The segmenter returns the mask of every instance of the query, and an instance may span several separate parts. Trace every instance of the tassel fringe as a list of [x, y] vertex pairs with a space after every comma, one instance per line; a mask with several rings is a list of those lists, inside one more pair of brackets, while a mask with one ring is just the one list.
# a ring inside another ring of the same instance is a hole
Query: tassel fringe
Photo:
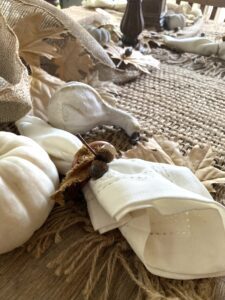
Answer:
[[[26, 246], [28, 251], [37, 257], [43, 255], [49, 248], [55, 244], [64, 246], [56, 254], [52, 255], [47, 267], [54, 270], [55, 275], [65, 277], [66, 282], [73, 282], [82, 292], [85, 300], [98, 299], [102, 300], [115, 299], [122, 299], [141, 300], [145, 299], [158, 300], [207, 300], [211, 299], [222, 300], [221, 295], [224, 295], [224, 287], [225, 283], [217, 279], [191, 280], [186, 281], [170, 280], [152, 275], [144, 266], [131, 249], [118, 230], [115, 230], [104, 235], [101, 235], [94, 231], [88, 218], [86, 209], [83, 205], [77, 204], [68, 204], [64, 207], [56, 206], [44, 227], [37, 232]], [[69, 242], [69, 246], [66, 246], [67, 237], [71, 235], [71, 229], [74, 233], [73, 240]], [[77, 231], [81, 231], [80, 236], [77, 236]], [[94, 296], [97, 290], [99, 296]], [[214, 294], [218, 298], [214, 298]]]

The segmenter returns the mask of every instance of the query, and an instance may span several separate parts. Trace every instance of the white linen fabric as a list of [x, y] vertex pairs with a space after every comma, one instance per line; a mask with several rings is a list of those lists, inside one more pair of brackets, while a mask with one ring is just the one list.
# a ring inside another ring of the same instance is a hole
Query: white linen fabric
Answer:
[[179, 39], [168, 36], [164, 36], [164, 41], [165, 43], [168, 47], [179, 51], [192, 53], [205, 56], [209, 56], [213, 55], [217, 56], [222, 59], [225, 60], [225, 42], [214, 42], [204, 37], [195, 37]]
[[[101, 178], [97, 180], [90, 180], [83, 189], [87, 204], [90, 218], [94, 228], [102, 234], [110, 230], [118, 228], [137, 255], [149, 271], [159, 276], [177, 279], [190, 279], [221, 276], [225, 275], [225, 262], [224, 258], [225, 248], [225, 208], [220, 204], [215, 202], [203, 185], [188, 168], [171, 165], [149, 162], [138, 159], [117, 159], [110, 163], [108, 172]], [[34, 139], [46, 150], [64, 173], [70, 169], [74, 155], [78, 148], [76, 137], [61, 130], [55, 129], [30, 116], [28, 120], [24, 118], [16, 123], [20, 132]]]
[[76, 137], [70, 133], [66, 131], [59, 129], [53, 127], [41, 119], [36, 117], [30, 116], [27, 115], [15, 123], [21, 135], [27, 136], [37, 142], [49, 155], [52, 160], [55, 164], [60, 174], [65, 174], [71, 168], [73, 159], [75, 154], [82, 146], [82, 142]]
[[224, 207], [213, 200], [211, 196], [190, 170], [184, 167], [148, 162], [137, 159], [124, 160], [120, 159], [112, 162], [107, 173], [101, 178], [97, 180], [91, 180], [83, 190], [87, 201], [90, 218], [95, 229], [102, 233], [118, 227], [125, 238], [149, 271], [159, 276], [177, 279], [191, 279], [225, 275], [225, 262], [223, 256], [225, 248], [225, 233], [224, 229], [225, 211]]

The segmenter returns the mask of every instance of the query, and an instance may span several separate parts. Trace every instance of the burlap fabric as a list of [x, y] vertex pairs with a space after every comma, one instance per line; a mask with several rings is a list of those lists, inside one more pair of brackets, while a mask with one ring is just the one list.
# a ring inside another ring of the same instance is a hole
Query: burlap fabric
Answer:
[[1, 56], [0, 63], [0, 123], [7, 122], [12, 122], [20, 118], [26, 114], [31, 108], [31, 102], [29, 90], [29, 83], [28, 74], [26, 69], [23, 65], [19, 57], [19, 51], [18, 53], [19, 46], [17, 38], [6, 22], [4, 18], [0, 12], [0, 52]]
[[100, 45], [88, 34], [86, 30], [73, 19], [67, 16], [60, 10], [42, 0], [1, 0], [0, 5], [0, 10], [3, 15], [6, 19], [9, 26], [13, 29], [22, 18], [33, 15], [42, 14], [43, 20], [41, 25], [43, 29], [45, 28], [60, 27], [68, 29], [69, 33], [73, 38], [77, 39], [82, 46], [96, 61], [104, 64], [111, 67], [114, 67], [114, 65]]
[[[62, 299], [66, 300], [79, 299], [111, 299], [115, 300], [128, 299], [141, 299], [199, 300], [224, 299], [223, 279], [212, 279], [180, 281], [160, 278], [147, 272], [117, 230], [102, 236], [97, 233], [93, 232], [86, 210], [85, 203], [81, 197], [76, 199], [75, 204], [71, 203], [65, 208], [58, 207], [54, 209], [47, 222], [24, 247], [0, 257], [0, 299], [21, 300], [32, 299], [36, 300], [49, 299]], [[177, 139], [184, 152], [188, 150], [193, 144], [211, 143], [218, 154], [217, 164], [223, 169], [225, 150], [225, 133], [223, 129], [225, 105], [224, 101], [225, 85], [223, 80], [199, 74], [183, 68], [163, 64], [160, 71], [154, 71], [149, 75], [142, 75], [138, 80], [121, 87], [118, 105], [134, 114], [139, 120], [143, 128], [142, 135], [147, 136], [158, 133]], [[110, 127], [100, 127], [85, 135], [87, 140], [103, 139], [112, 142], [119, 150], [125, 150], [131, 146], [127, 137], [121, 130]], [[217, 198], [223, 202], [223, 192], [218, 191]], [[27, 250], [41, 258], [35, 260]], [[73, 195], [69, 194], [69, 199], [73, 200]]]

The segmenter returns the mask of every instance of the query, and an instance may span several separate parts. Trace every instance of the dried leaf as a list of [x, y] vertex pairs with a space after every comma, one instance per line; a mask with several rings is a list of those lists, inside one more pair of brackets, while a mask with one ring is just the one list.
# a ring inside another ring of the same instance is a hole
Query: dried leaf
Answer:
[[35, 67], [31, 67], [32, 74], [30, 77], [30, 89], [33, 105], [33, 113], [34, 115], [43, 119], [47, 121], [47, 115], [46, 117], [47, 108], [49, 101], [49, 100], [59, 87], [62, 86], [65, 82], [56, 77], [52, 76], [40, 68]]
[[125, 152], [122, 155], [123, 158], [136, 158], [148, 161], [155, 162], [165, 163], [169, 164], [173, 164], [172, 160], [160, 146], [156, 141], [154, 138], [153, 138], [148, 141], [149, 142], [140, 143], [132, 149]]
[[145, 30], [140, 34], [139, 38], [138, 38], [141, 44], [147, 44], [152, 48], [158, 48], [164, 45], [163, 36], [163, 34], [162, 33], [158, 33], [151, 31]]
[[108, 44], [107, 47], [106, 51], [111, 55], [111, 57], [120, 61], [120, 63], [122, 62], [126, 65], [132, 65], [143, 72], [149, 74], [149, 70], [150, 68], [154, 68], [159, 69], [160, 65], [160, 62], [156, 59], [151, 56], [153, 55], [144, 55], [140, 52], [133, 49], [131, 55], [126, 57], [125, 52], [127, 50], [112, 44]]
[[213, 184], [224, 184], [225, 182], [225, 172], [218, 169], [213, 166], [214, 161], [215, 157], [215, 154], [210, 146], [201, 147], [195, 146], [190, 152], [187, 156], [187, 161], [191, 169], [195, 174], [198, 178], [205, 186], [210, 192], [214, 192]]
[[76, 157], [75, 163], [73, 165], [72, 169], [68, 172], [63, 180], [60, 185], [59, 189], [53, 194], [52, 198], [55, 202], [60, 204], [63, 205], [64, 203], [64, 192], [69, 188], [72, 186], [75, 188], [79, 188], [81, 184], [85, 182], [90, 179], [89, 170], [91, 164], [94, 158], [94, 155], [85, 147], [83, 147], [77, 152]]
[[78, 81], [83, 79], [88, 75], [90, 71], [93, 66], [93, 63], [91, 58], [89, 54], [86, 52], [77, 39], [70, 37], [68, 37], [64, 46], [61, 50], [60, 53], [60, 57], [54, 59], [54, 65], [55, 63], [58, 67], [56, 72], [59, 77], [63, 80], [68, 81], [76, 80]]
[[167, 139], [161, 136], [156, 136], [145, 143], [140, 143], [134, 148], [122, 154], [122, 157], [127, 158], [137, 158], [153, 162], [173, 164], [179, 166], [183, 166], [188, 167], [205, 186], [209, 192], [215, 192], [213, 185], [216, 184], [225, 184], [225, 172], [220, 170], [213, 166], [215, 157], [215, 153], [213, 152], [211, 147], [207, 145], [202, 147], [197, 146], [193, 147], [191, 151], [187, 155], [183, 155], [179, 150], [179, 146], [176, 142], [167, 140]]
[[215, 154], [210, 146], [201, 147], [197, 146], [196, 146], [191, 149], [187, 156], [189, 162], [189, 166], [191, 170], [195, 173], [198, 170], [204, 169], [206, 167], [212, 165], [215, 158]]
[[[61, 183], [59, 188], [52, 197], [53, 200], [58, 203], [63, 205], [65, 201], [66, 196], [66, 192], [72, 188], [73, 194], [80, 188], [87, 183], [91, 176], [90, 168], [93, 162], [97, 163], [98, 168], [101, 175], [103, 175], [108, 169], [104, 160], [100, 161], [96, 158], [95, 153], [100, 155], [99, 151], [103, 149], [102, 147], [102, 143], [103, 142], [99, 141], [91, 144], [92, 151], [95, 150], [93, 154], [86, 146], [81, 148], [75, 155], [71, 170], [68, 171], [65, 177]], [[114, 157], [114, 153], [115, 149], [112, 145], [108, 145], [108, 151], [105, 147], [105, 149], [108, 153], [108, 159], [110, 156], [110, 161]], [[92, 178], [98, 178], [100, 177], [93, 177], [93, 171], [92, 173]], [[104, 172], [102, 172], [102, 168], [104, 168]], [[99, 163], [103, 163], [100, 166]], [[100, 154], [103, 155], [103, 152]]]
[[187, 164], [182, 153], [180, 152], [179, 148], [179, 144], [174, 141], [170, 141], [165, 138], [165, 137], [155, 135], [157, 136], [154, 136], [155, 141], [159, 144], [161, 148], [170, 158], [174, 164], [178, 166], [182, 166], [187, 165]]
[[61, 27], [45, 28], [42, 26], [44, 18], [44, 16], [40, 14], [30, 15], [23, 18], [16, 24], [14, 30], [19, 40], [20, 48], [20, 56], [25, 60], [27, 64], [36, 66], [40, 66], [40, 56], [44, 56], [50, 59], [58, 57], [58, 51], [57, 47], [46, 42], [46, 39], [60, 39], [64, 38], [60, 35], [68, 31]]
[[148, 142], [140, 143], [134, 148], [124, 153], [123, 152], [123, 157], [132, 158], [138, 158], [149, 161], [156, 162], [171, 164], [182, 166], [186, 165], [186, 163], [184, 157], [180, 151], [177, 143], [173, 141], [170, 141], [161, 136], [154, 136], [154, 138], [150, 138]]

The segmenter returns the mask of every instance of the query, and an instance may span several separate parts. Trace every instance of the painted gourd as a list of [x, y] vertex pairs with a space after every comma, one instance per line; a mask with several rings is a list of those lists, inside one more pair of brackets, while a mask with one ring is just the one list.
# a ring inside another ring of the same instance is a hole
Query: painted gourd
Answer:
[[16, 135], [12, 133], [0, 131], [0, 254], [10, 251], [20, 246], [30, 238], [35, 231], [42, 226], [49, 214], [53, 206], [53, 201], [49, 198], [55, 190], [58, 184], [58, 174], [55, 166], [50, 159], [48, 155], [37, 143], [26, 137]]
[[110, 42], [111, 38], [110, 32], [104, 28], [98, 28], [94, 26], [92, 26], [88, 25], [90, 26], [85, 26], [86, 29], [102, 46], [104, 46]]
[[127, 112], [117, 108], [113, 107], [104, 101], [94, 88], [86, 84], [79, 82], [69, 82], [63, 86], [54, 94], [50, 100], [48, 108], [48, 120], [52, 126], [65, 130], [74, 134], [84, 133], [99, 125], [114, 125], [123, 128], [129, 136], [131, 136], [140, 131], [140, 126], [136, 118]]

